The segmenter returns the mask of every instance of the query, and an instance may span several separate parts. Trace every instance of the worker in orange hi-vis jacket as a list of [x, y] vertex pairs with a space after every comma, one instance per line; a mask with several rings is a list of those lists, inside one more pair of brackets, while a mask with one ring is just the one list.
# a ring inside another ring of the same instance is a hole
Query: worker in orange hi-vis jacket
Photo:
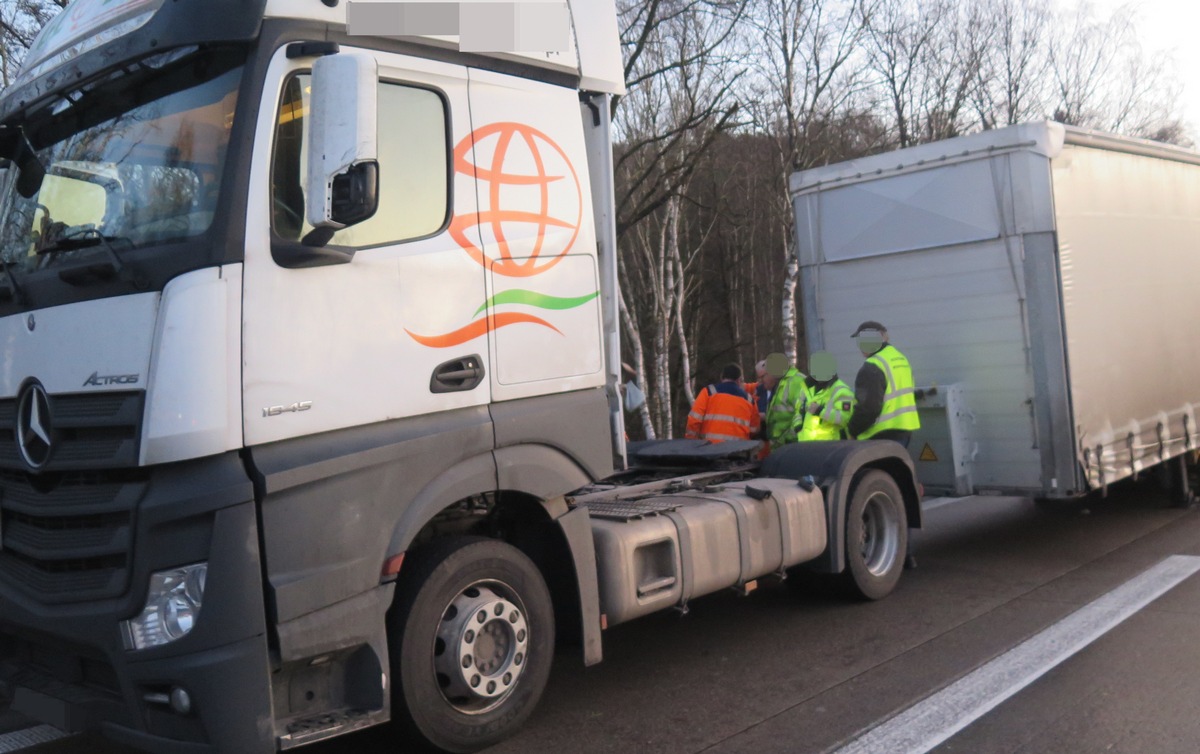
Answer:
[[696, 399], [689, 413], [685, 437], [693, 439], [702, 439], [714, 442], [733, 440], [748, 440], [758, 433], [760, 422], [759, 414], [755, 404], [744, 388], [741, 367], [731, 363], [722, 370], [721, 381], [702, 390]]

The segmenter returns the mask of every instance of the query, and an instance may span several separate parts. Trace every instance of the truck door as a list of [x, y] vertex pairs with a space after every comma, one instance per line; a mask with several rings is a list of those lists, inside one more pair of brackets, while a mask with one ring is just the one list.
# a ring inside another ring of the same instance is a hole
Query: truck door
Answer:
[[264, 93], [263, 113], [257, 134], [249, 200], [244, 280], [244, 407], [246, 444], [252, 445], [358, 425], [487, 404], [490, 400], [489, 355], [483, 325], [462, 319], [486, 300], [484, 269], [462, 250], [453, 219], [477, 214], [473, 176], [452, 169], [452, 147], [470, 136], [465, 67], [378, 52], [380, 205], [373, 218], [338, 232], [327, 247], [328, 260], [304, 251], [300, 241], [309, 229], [304, 219], [304, 185], [307, 161], [307, 111], [311, 58], [288, 59], [281, 49], [271, 64]]
[[487, 270], [487, 305], [475, 311], [475, 317], [486, 318], [490, 347], [492, 396], [495, 402], [603, 386], [602, 332], [593, 212], [578, 96], [574, 89], [471, 68], [469, 88], [473, 130], [470, 142], [457, 142], [454, 157], [457, 171], [476, 175], [480, 200], [477, 220], [459, 214], [451, 229], [468, 257]]

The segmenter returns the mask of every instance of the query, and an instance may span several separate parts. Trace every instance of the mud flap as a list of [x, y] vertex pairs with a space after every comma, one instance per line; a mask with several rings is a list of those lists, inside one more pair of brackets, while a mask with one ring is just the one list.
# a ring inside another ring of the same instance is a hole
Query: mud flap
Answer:
[[586, 667], [598, 664], [602, 659], [602, 637], [595, 549], [588, 510], [581, 507], [573, 510], [556, 519], [570, 550], [576, 576], [580, 604], [584, 661]]

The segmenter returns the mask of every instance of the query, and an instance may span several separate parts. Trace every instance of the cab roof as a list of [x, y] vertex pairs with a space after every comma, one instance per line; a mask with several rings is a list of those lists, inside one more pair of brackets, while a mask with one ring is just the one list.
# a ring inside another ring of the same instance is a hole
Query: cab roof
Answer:
[[[580, 90], [610, 93], [618, 95], [624, 94], [624, 72], [620, 49], [615, 0], [566, 0], [571, 25], [568, 49], [561, 52], [499, 52], [473, 53], [498, 60], [516, 62], [560, 73], [567, 73], [578, 76]], [[342, 26], [348, 26], [348, 2], [338, 2], [331, 7], [322, 0], [266, 0], [265, 18], [284, 18], [322, 22]], [[436, 36], [418, 35], [405, 38], [442, 49], [458, 50], [459, 37], [455, 35]], [[359, 2], [355, 5], [400, 5], [399, 0], [377, 0], [371, 3]], [[535, 4], [546, 0], [524, 0], [524, 3]]]

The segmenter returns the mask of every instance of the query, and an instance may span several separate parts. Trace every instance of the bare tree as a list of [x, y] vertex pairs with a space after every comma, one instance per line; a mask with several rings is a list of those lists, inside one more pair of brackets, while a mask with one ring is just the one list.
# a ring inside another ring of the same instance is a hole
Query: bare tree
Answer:
[[1124, 16], [1120, 21], [1115, 17], [1105, 24], [1095, 20], [1093, 7], [1082, 2], [1076, 10], [1073, 18], [1062, 18], [1072, 22], [1069, 27], [1062, 27], [1052, 39], [1050, 49], [1050, 71], [1054, 87], [1054, 118], [1069, 125], [1087, 125], [1104, 117], [1098, 109], [1102, 98], [1105, 81], [1119, 47], [1125, 44], [1129, 29]]
[[1052, 27], [1052, 17], [1046, 0], [983, 0], [980, 6], [983, 17], [989, 19], [994, 31], [991, 44], [987, 46], [977, 73], [977, 81], [974, 90], [975, 106], [981, 127], [987, 129], [1016, 124], [1027, 120], [1044, 117], [1048, 114], [1049, 31]]
[[[648, 336], [653, 344], [649, 374], [639, 375], [647, 381], [650, 416], [656, 436], [670, 437], [674, 428], [676, 399], [693, 400], [690, 338], [685, 315], [689, 273], [699, 248], [688, 244], [690, 235], [680, 230], [683, 196], [690, 181], [719, 134], [732, 128], [738, 104], [733, 100], [733, 86], [739, 75], [730, 64], [729, 40], [745, 8], [745, 1], [680, 0], [627, 5], [622, 12], [628, 94], [616, 111], [616, 127], [623, 140], [616, 159], [618, 235], [622, 238], [622, 287], [629, 323], [625, 328], [626, 338]], [[630, 344], [629, 351], [645, 354], [645, 343]]]
[[775, 202], [778, 236], [774, 241], [785, 262], [781, 290], [782, 348], [794, 363], [798, 355], [800, 338], [796, 311], [799, 258], [795, 243], [787, 181], [791, 171], [813, 166], [836, 157], [828, 148], [831, 135], [840, 129], [841, 116], [851, 112], [865, 82], [861, 70], [852, 64], [864, 33], [863, 18], [868, 14], [866, 0], [764, 0], [756, 6], [748, 29], [762, 42], [751, 64], [755, 74], [746, 96], [752, 103], [755, 123], [775, 146], [772, 164], [763, 166], [776, 177], [778, 188]]
[[978, 3], [948, 5], [940, 23], [934, 30], [934, 43], [924, 50], [920, 75], [920, 94], [917, 101], [919, 120], [918, 140], [925, 142], [954, 137], [966, 132], [975, 125], [970, 104], [985, 60], [996, 36], [996, 30], [983, 5]]
[[8, 0], [0, 5], [0, 88], [5, 88], [11, 84], [28, 50], [39, 32], [51, 18], [68, 5], [71, 0]]
[[1052, 40], [1049, 58], [1054, 89], [1053, 118], [1064, 123], [1143, 137], [1182, 137], [1182, 130], [1175, 109], [1180, 84], [1172, 72], [1170, 56], [1149, 56], [1138, 40], [1136, 17], [1131, 7], [1123, 7], [1106, 20], [1097, 19], [1093, 6], [1082, 2], [1071, 16], [1066, 16], [1056, 26], [1060, 31]]
[[738, 107], [732, 89], [740, 74], [731, 68], [732, 59], [727, 44], [746, 7], [746, 0], [653, 0], [645, 4], [629, 0], [622, 9], [622, 43], [627, 51], [625, 67], [627, 95], [615, 108], [615, 125], [622, 144], [615, 166], [620, 182], [617, 204], [618, 236], [662, 207], [694, 173], [700, 157], [710, 148], [716, 135], [732, 127]]
[[[626, 302], [623, 284], [617, 290], [620, 315], [626, 346], [630, 350], [635, 382], [640, 386], [647, 386], [647, 371], [642, 337], [640, 329]], [[645, 439], [653, 439], [657, 437], [649, 403], [644, 400], [638, 410], [643, 435]], [[619, 274], [622, 280], [627, 278], [622, 259], [618, 256]]]
[[949, 0], [919, 0], [915, 4], [906, 0], [878, 0], [870, 6], [862, 9], [865, 32], [865, 49], [871, 68], [878, 78], [877, 86], [884, 92], [897, 130], [898, 144], [902, 149], [917, 142], [913, 122], [917, 118], [924, 81], [922, 67], [930, 57], [930, 48], [939, 43], [938, 31], [953, 11]]

